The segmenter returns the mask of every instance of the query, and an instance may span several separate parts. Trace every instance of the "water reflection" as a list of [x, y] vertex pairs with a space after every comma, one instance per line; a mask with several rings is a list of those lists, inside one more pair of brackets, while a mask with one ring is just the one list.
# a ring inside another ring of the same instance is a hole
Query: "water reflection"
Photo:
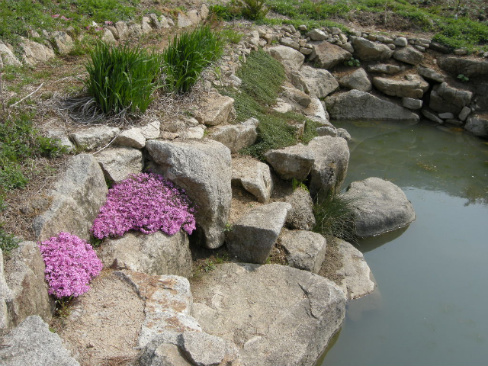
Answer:
[[[372, 176], [388, 179], [403, 186], [410, 186], [430, 190], [442, 191], [454, 196], [466, 198], [466, 204], [481, 203], [488, 204], [488, 145], [479, 139], [455, 128], [436, 126], [423, 122], [416, 125], [406, 125], [399, 123], [366, 123], [355, 122], [336, 124], [340, 127], [344, 127], [354, 136], [350, 143], [351, 157], [350, 167], [355, 167], [354, 180], [360, 180]], [[346, 185], [352, 180], [352, 175], [348, 174]]]
[[455, 128], [439, 127], [423, 123], [413, 126], [379, 123], [368, 124], [366, 129], [360, 122], [336, 125], [345, 128], [354, 136], [351, 145], [351, 159], [346, 183], [374, 176], [392, 181], [401, 187], [415, 208], [417, 219], [408, 228], [361, 241], [358, 247], [363, 253], [377, 281], [379, 291], [376, 296], [353, 301], [348, 304], [346, 320], [339, 335], [334, 339], [334, 345], [317, 365], [326, 366], [390, 366], [428, 365], [432, 366], [485, 365], [488, 357], [488, 320], [486, 316], [488, 268], [486, 264], [488, 229], [488, 144]]

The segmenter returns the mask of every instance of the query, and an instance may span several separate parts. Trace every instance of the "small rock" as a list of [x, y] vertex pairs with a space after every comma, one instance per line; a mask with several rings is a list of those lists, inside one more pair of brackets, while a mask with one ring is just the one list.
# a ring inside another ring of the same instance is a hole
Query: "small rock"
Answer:
[[471, 108], [470, 108], [466, 106], [465, 105], [458, 116], [460, 120], [464, 122], [467, 118], [471, 112]]
[[97, 154], [95, 156], [101, 167], [104, 172], [105, 176], [109, 181], [117, 183], [128, 178], [131, 174], [137, 174], [141, 172], [143, 168], [143, 158], [142, 153], [140, 150], [132, 148], [111, 148], [104, 150]]
[[294, 189], [291, 195], [286, 196], [285, 201], [291, 205], [286, 221], [286, 224], [289, 228], [299, 230], [312, 230], [316, 223], [313, 211], [313, 202], [309, 192], [303, 188], [299, 187]]
[[244, 262], [261, 264], [265, 263], [272, 249], [285, 222], [287, 214], [291, 207], [290, 203], [276, 202], [258, 207], [248, 212], [235, 223], [232, 229], [226, 236], [226, 241], [228, 249], [231, 255]]
[[404, 107], [411, 110], [418, 110], [418, 109], [422, 108], [423, 102], [421, 99], [416, 99], [407, 97], [403, 97], [405, 98], [402, 98], [402, 103], [403, 107]]
[[247, 158], [235, 158], [232, 162], [233, 169], [232, 172], [232, 184], [241, 184], [243, 188], [254, 196], [255, 196], [258, 201], [262, 203], [267, 203], [270, 199], [273, 187], [270, 170], [268, 165], [259, 161]]
[[296, 268], [309, 271], [314, 273], [318, 273], [325, 258], [327, 240], [322, 235], [309, 231], [303, 230], [291, 231], [285, 230], [280, 237], [280, 243], [284, 248], [286, 252], [286, 258], [290, 266]]
[[94, 127], [84, 130], [77, 132], [71, 133], [70, 137], [78, 147], [88, 150], [93, 150], [104, 146], [108, 144], [117, 136], [121, 129], [115, 127], [101, 126], [99, 127]]

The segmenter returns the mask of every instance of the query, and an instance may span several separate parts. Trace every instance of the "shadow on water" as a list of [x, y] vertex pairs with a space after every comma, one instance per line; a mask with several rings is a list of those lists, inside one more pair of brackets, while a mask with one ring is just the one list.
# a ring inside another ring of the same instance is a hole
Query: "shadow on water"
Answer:
[[403, 228], [377, 236], [369, 238], [365, 238], [361, 239], [359, 243], [355, 245], [362, 253], [366, 253], [374, 250], [378, 248], [387, 243], [391, 242], [402, 235], [408, 228], [408, 226]]

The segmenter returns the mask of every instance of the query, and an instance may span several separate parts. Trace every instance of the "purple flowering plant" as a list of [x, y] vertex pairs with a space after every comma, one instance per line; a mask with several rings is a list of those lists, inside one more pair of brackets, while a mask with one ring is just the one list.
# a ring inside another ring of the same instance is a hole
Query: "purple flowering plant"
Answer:
[[114, 186], [109, 190], [105, 204], [101, 208], [98, 216], [94, 222], [91, 230], [94, 238], [101, 239], [108, 237], [119, 237], [131, 230], [138, 231], [149, 234], [160, 230], [168, 235], [175, 235], [181, 228], [190, 235], [196, 227], [194, 214], [195, 210], [192, 206], [184, 190], [177, 187], [170, 181], [159, 175], [152, 173], [141, 173], [132, 176]]
[[45, 276], [49, 286], [49, 293], [60, 299], [67, 297], [76, 297], [88, 291], [89, 289], [89, 282], [101, 272], [102, 264], [90, 244], [76, 236], [62, 231], [58, 235], [40, 243], [39, 247], [45, 264]]

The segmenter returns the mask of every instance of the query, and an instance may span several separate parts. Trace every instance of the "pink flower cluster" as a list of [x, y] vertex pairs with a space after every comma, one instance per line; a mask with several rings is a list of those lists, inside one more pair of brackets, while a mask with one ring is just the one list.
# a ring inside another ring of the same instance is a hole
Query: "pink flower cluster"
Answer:
[[169, 235], [173, 235], [183, 228], [188, 234], [192, 233], [196, 226], [194, 214], [194, 208], [190, 206], [190, 202], [184, 191], [178, 188], [170, 181], [159, 175], [151, 173], [142, 173], [132, 176], [116, 185], [109, 190], [106, 203], [102, 207], [98, 216], [95, 220], [91, 229], [94, 236], [99, 239], [107, 237], [119, 237], [130, 230], [140, 231], [146, 234], [154, 233], [159, 230]]
[[45, 265], [45, 276], [49, 286], [49, 294], [53, 294], [58, 298], [73, 296], [76, 297], [88, 291], [90, 287], [88, 285], [91, 279], [97, 276], [101, 271], [102, 265], [91, 245], [78, 237], [62, 231], [57, 237], [52, 237], [48, 240], [41, 242], [39, 246]]
[[50, 16], [55, 19], [57, 19], [57, 18], [67, 21], [73, 20], [70, 18], [68, 18], [63, 15], [59, 14], [55, 14]]

